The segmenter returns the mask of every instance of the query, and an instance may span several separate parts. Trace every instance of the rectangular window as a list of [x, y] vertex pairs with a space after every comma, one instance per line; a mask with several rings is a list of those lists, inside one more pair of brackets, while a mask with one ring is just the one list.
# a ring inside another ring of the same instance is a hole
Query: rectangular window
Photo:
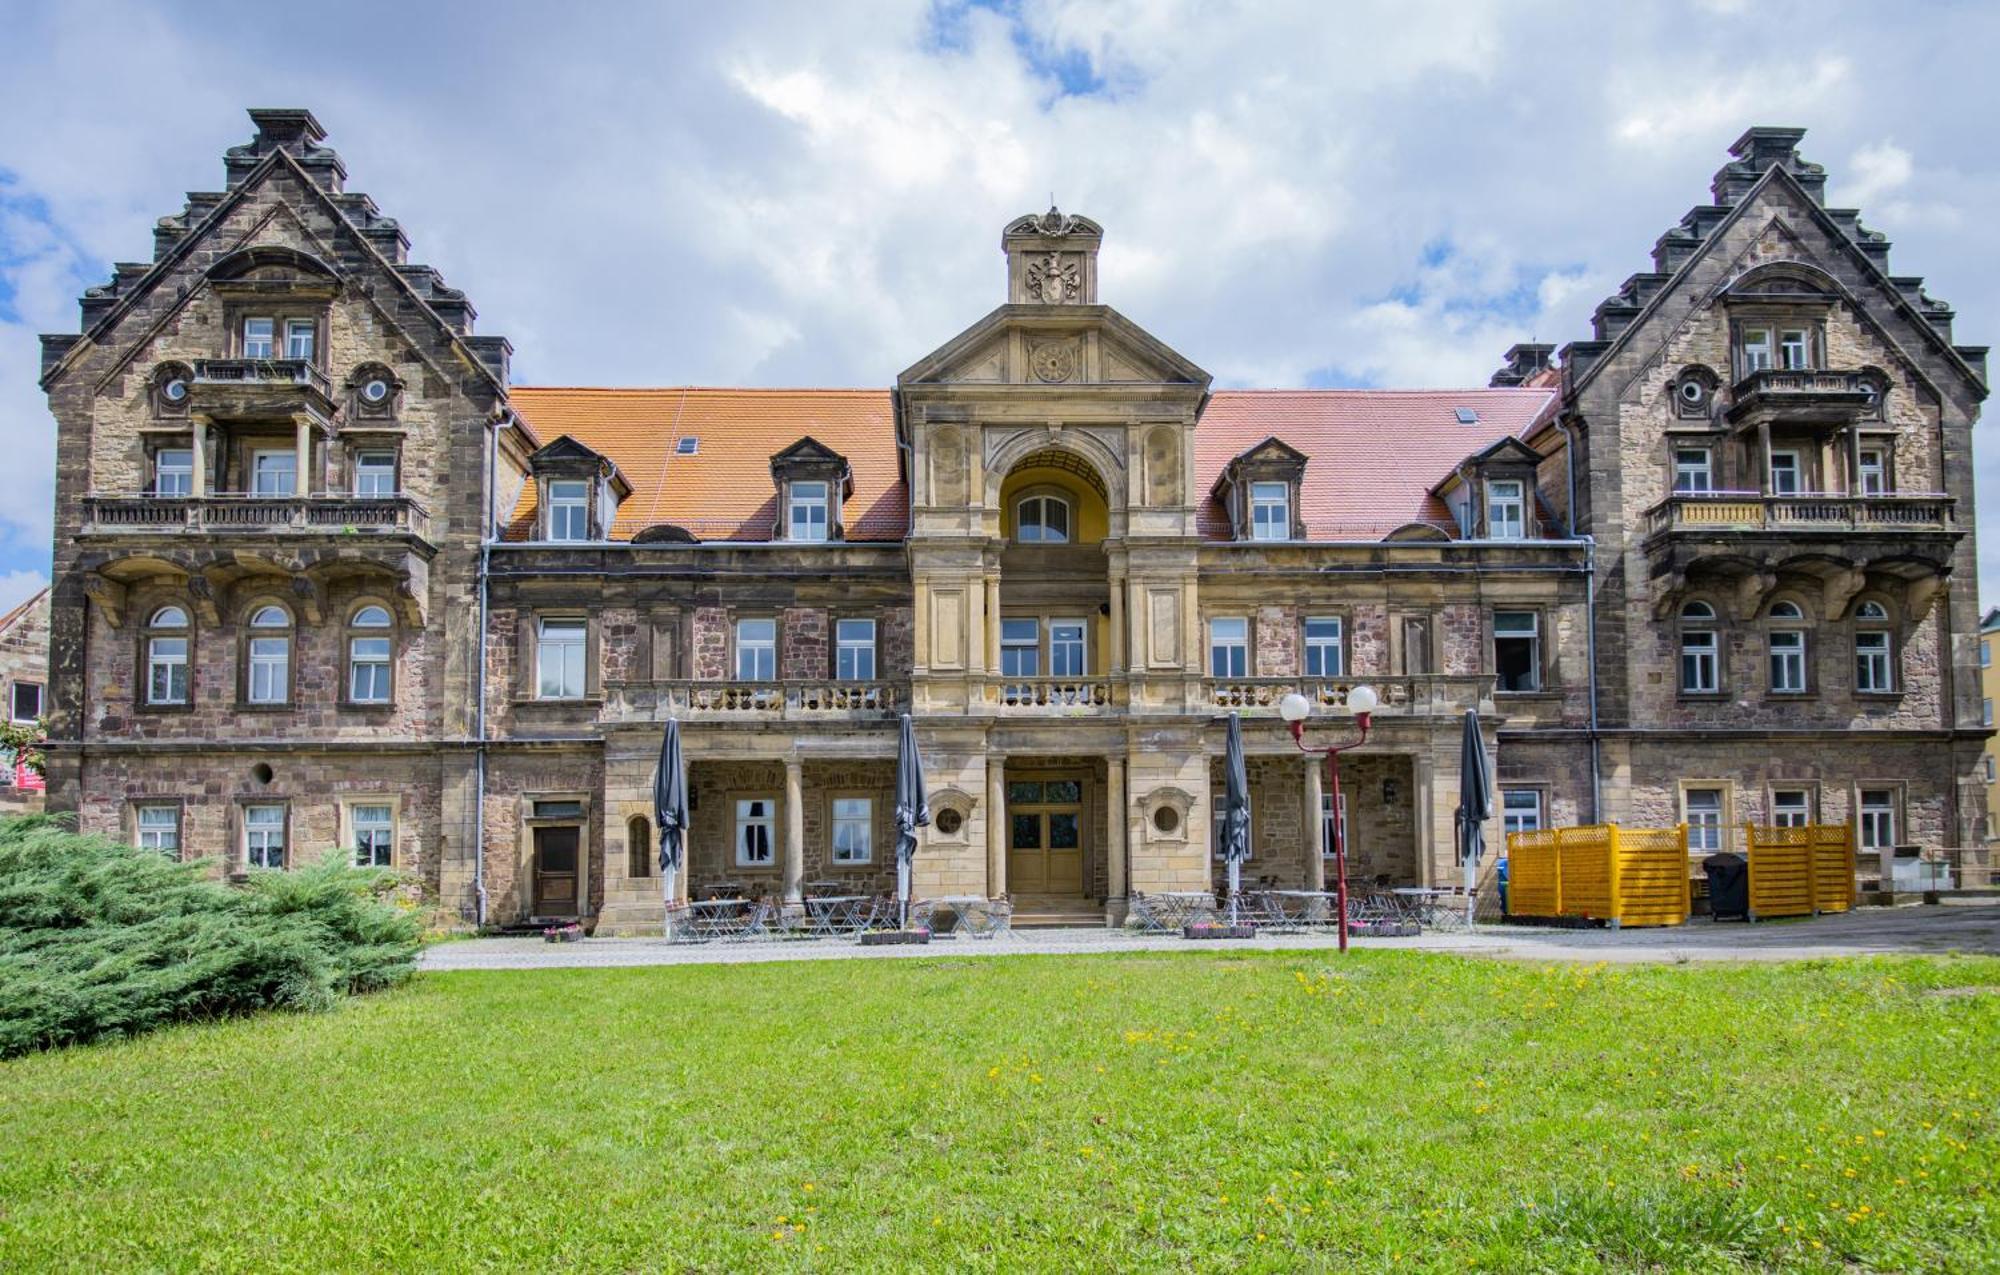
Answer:
[[245, 845], [246, 857], [249, 867], [282, 868], [285, 864], [285, 836], [286, 810], [284, 805], [249, 805], [244, 812]]
[[547, 485], [549, 497], [548, 528], [548, 540], [563, 542], [579, 542], [589, 540], [588, 483], [580, 480], [552, 480]]
[[148, 666], [147, 703], [155, 705], [179, 705], [188, 701], [188, 640], [184, 637], [156, 637], [148, 640], [147, 659]]
[[350, 820], [354, 841], [355, 864], [361, 867], [388, 867], [393, 865], [393, 811], [389, 804], [356, 804], [350, 808]]
[[1336, 853], [1336, 847], [1343, 844], [1348, 831], [1347, 818], [1347, 795], [1344, 790], [1340, 795], [1337, 822], [1333, 794], [1322, 789], [1321, 800], [1321, 844], [1323, 857], [1332, 858]]
[[249, 359], [270, 359], [273, 355], [275, 320], [267, 317], [250, 317], [243, 320], [242, 357]]
[[1007, 677], [1027, 678], [1039, 676], [1039, 659], [1040, 625], [1035, 618], [1002, 619], [1001, 674]]
[[1542, 792], [1536, 788], [1501, 788], [1502, 801], [1503, 833], [1536, 831], [1543, 827]]
[[834, 798], [832, 814], [832, 862], [842, 865], [866, 865], [872, 861], [872, 802], [869, 798]]
[[1210, 625], [1211, 676], [1219, 678], [1239, 678], [1248, 676], [1248, 619], [1239, 617], [1213, 618]]
[[544, 699], [581, 699], [584, 694], [587, 623], [582, 619], [544, 618], [539, 621], [537, 649], [538, 697]]
[[1719, 690], [1718, 634], [1710, 630], [1686, 630], [1681, 635], [1680, 688], [1684, 694], [1712, 694]]
[[1081, 677], [1087, 673], [1086, 655], [1085, 622], [1081, 620], [1050, 620], [1049, 625], [1050, 676], [1061, 677]]
[[1897, 830], [1896, 792], [1892, 789], [1864, 789], [1860, 791], [1859, 848], [1879, 851], [1896, 845]]
[[136, 828], [138, 848], [154, 850], [170, 858], [178, 859], [180, 847], [179, 807], [172, 805], [138, 806], [136, 813]]
[[1291, 538], [1292, 530], [1289, 509], [1289, 484], [1282, 482], [1256, 482], [1251, 484], [1251, 515], [1252, 538], [1256, 540], [1286, 540]]
[[1801, 630], [1773, 631], [1769, 637], [1770, 686], [1773, 693], [1796, 694], [1807, 691], [1806, 636]]
[[1523, 483], [1517, 480], [1496, 480], [1486, 483], [1488, 522], [1488, 536], [1492, 539], [1518, 539], [1526, 536], [1526, 513]]
[[1800, 455], [1794, 451], [1774, 451], [1769, 457], [1769, 492], [1773, 495], [1798, 495], [1802, 489], [1802, 468]]
[[[1990, 697], [1982, 700], [1982, 725], [1989, 728], [1995, 725], [1994, 702]], [[18, 703], [18, 686], [17, 689], [16, 720], [25, 720], [20, 713]], [[37, 698], [39, 698], [39, 688], [37, 688]]]
[[352, 637], [349, 642], [349, 700], [358, 704], [385, 704], [390, 702], [391, 670], [391, 639], [386, 636]]
[[1979, 666], [1983, 668], [1991, 667], [1992, 657], [1990, 639], [1983, 639], [1979, 644]]
[[1724, 792], [1718, 788], [1690, 788], [1683, 791], [1684, 806], [1683, 817], [1688, 826], [1688, 845], [1691, 853], [1712, 853], [1722, 849], [1722, 833], [1724, 818]]
[[38, 682], [16, 680], [12, 685], [11, 692], [10, 712], [12, 721], [19, 723], [33, 722], [41, 716], [43, 707], [43, 685]]
[[310, 361], [314, 356], [314, 344], [315, 326], [311, 319], [288, 319], [285, 325], [285, 358], [289, 360]]
[[1861, 495], [1884, 495], [1888, 490], [1888, 470], [1886, 453], [1880, 448], [1864, 448], [1859, 451], [1859, 474]]
[[1811, 821], [1811, 804], [1809, 791], [1800, 789], [1779, 789], [1772, 792], [1772, 825], [1778, 827], [1807, 827]]
[[776, 620], [771, 618], [750, 618], [739, 620], [737, 626], [737, 679], [744, 681], [771, 681], [776, 679]]
[[1989, 755], [1983, 758], [1984, 780], [1986, 784], [1991, 785], [1996, 782], [1996, 777], [2000, 777], [2000, 766], [1996, 766], [1995, 756]]
[[291, 449], [256, 450], [252, 455], [252, 493], [261, 496], [293, 496], [297, 490], [297, 452]]
[[1306, 675], [1310, 677], [1340, 677], [1344, 675], [1343, 620], [1339, 617], [1313, 617], [1306, 619], [1304, 626], [1304, 663]]
[[248, 702], [255, 704], [284, 704], [288, 698], [290, 640], [289, 636], [264, 636], [251, 638], [248, 643]]
[[1508, 692], [1532, 692], [1541, 689], [1541, 658], [1539, 645], [1538, 614], [1534, 612], [1495, 612], [1493, 617], [1495, 670], [1497, 675], [1497, 690]]
[[1674, 452], [1674, 491], [1678, 493], [1706, 493], [1713, 490], [1712, 454], [1708, 448], [1702, 447], [1676, 448]]
[[355, 457], [353, 490], [356, 496], [369, 497], [388, 497], [397, 494], [396, 469], [396, 457], [392, 451], [361, 452]]
[[1808, 331], [1801, 329], [1785, 329], [1780, 332], [1779, 349], [1781, 365], [1786, 370], [1801, 370], [1810, 367], [1810, 343]]
[[842, 619], [836, 623], [836, 678], [848, 681], [866, 681], [876, 678], [876, 622], [871, 619]]
[[1875, 693], [1888, 693], [1894, 690], [1891, 659], [1891, 636], [1885, 631], [1862, 631], [1855, 635], [1856, 691]]
[[735, 864], [740, 867], [764, 867], [773, 864], [773, 837], [775, 800], [767, 798], [750, 798], [737, 800], [735, 818]]
[[1768, 327], [1750, 327], [1742, 330], [1740, 341], [1740, 354], [1744, 374], [1770, 369], [1773, 365], [1774, 353], [1772, 333]]
[[154, 473], [153, 494], [162, 497], [185, 497], [192, 494], [193, 454], [190, 448], [170, 448], [157, 451], [154, 457]]
[[794, 541], [825, 542], [829, 535], [828, 484], [822, 481], [801, 482], [790, 483], [789, 538]]

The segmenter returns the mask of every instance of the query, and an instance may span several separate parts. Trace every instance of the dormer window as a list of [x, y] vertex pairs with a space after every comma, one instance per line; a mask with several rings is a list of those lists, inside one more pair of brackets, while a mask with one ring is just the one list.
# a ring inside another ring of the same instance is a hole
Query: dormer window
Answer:
[[1039, 495], [1026, 498], [1017, 506], [1016, 539], [1022, 543], [1068, 543], [1071, 537], [1071, 510], [1068, 502], [1059, 496]]
[[273, 357], [275, 333], [275, 320], [268, 317], [248, 317], [243, 320], [242, 357], [249, 359], [268, 359]]
[[549, 496], [547, 538], [552, 541], [577, 542], [590, 540], [589, 517], [589, 484], [582, 480], [553, 480], [546, 484]]
[[790, 487], [789, 527], [788, 538], [793, 541], [810, 542], [826, 542], [829, 530], [828, 485], [822, 481], [794, 481]]
[[1252, 539], [1270, 541], [1291, 539], [1291, 526], [1289, 484], [1281, 481], [1256, 482], [1251, 485], [1251, 525]]
[[1492, 539], [1518, 539], [1526, 537], [1526, 509], [1523, 482], [1511, 480], [1491, 480], [1486, 484], [1488, 537]]

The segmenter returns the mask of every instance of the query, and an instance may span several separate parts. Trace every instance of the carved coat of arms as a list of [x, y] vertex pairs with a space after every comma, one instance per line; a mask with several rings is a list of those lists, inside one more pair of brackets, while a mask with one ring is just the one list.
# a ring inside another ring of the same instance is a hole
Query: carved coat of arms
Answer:
[[1074, 260], [1064, 261], [1062, 254], [1051, 252], [1043, 256], [1031, 259], [1027, 266], [1025, 282], [1028, 295], [1046, 304], [1062, 304], [1076, 301], [1080, 294], [1080, 265]]

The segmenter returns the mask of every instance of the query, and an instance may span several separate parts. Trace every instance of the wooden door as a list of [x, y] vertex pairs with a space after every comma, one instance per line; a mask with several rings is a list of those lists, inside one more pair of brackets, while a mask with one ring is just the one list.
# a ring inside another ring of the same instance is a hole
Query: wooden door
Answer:
[[1016, 895], [1082, 896], [1083, 890], [1084, 826], [1083, 780], [1071, 777], [1008, 780], [1008, 887]]
[[580, 916], [578, 896], [580, 830], [575, 827], [534, 828], [534, 894], [533, 913], [538, 916]]

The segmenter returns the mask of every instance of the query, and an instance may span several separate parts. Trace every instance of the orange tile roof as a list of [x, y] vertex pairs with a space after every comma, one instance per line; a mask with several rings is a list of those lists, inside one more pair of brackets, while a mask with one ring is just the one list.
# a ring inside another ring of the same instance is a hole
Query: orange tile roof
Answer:
[[[878, 390], [673, 388], [627, 389], [515, 387], [510, 401], [544, 443], [566, 434], [612, 459], [633, 489], [617, 515], [611, 538], [624, 541], [651, 524], [674, 523], [704, 540], [769, 540], [776, 519], [776, 494], [769, 470], [770, 457], [808, 434], [849, 459], [854, 491], [843, 507], [849, 540], [898, 540], [906, 528], [907, 496], [899, 471], [891, 392]], [[1458, 462], [1503, 437], [1524, 435], [1556, 401], [1548, 387], [1455, 390], [1236, 390], [1214, 392], [1195, 433], [1201, 532], [1223, 540], [1230, 534], [1222, 507], [1208, 497], [1228, 460], [1270, 436], [1276, 436], [1309, 456], [1300, 512], [1312, 539], [1378, 538], [1413, 521], [1450, 526], [1447, 511], [1430, 491]], [[526, 540], [533, 525], [533, 485], [516, 507], [508, 538]], [[675, 440], [690, 436], [700, 439], [694, 456], [676, 455]], [[1459, 424], [1455, 412], [1462, 406], [1478, 413], [1476, 424]]]
[[[700, 388], [615, 389], [517, 386], [510, 391], [511, 403], [545, 443], [566, 434], [613, 460], [633, 490], [620, 506], [610, 537], [625, 541], [648, 526], [665, 523], [681, 526], [703, 540], [770, 540], [776, 519], [776, 493], [769, 458], [808, 434], [846, 458], [852, 469], [853, 491], [842, 507], [848, 540], [899, 540], [907, 523], [907, 495], [900, 475], [890, 392], [877, 390]], [[531, 483], [517, 504], [508, 539], [527, 539], [533, 524], [534, 497]], [[675, 442], [683, 436], [700, 440], [695, 455], [676, 455]]]
[[[1218, 501], [1207, 498], [1229, 460], [1273, 435], [1308, 456], [1300, 509], [1309, 539], [1377, 539], [1411, 522], [1428, 522], [1451, 530], [1450, 514], [1430, 490], [1459, 462], [1503, 437], [1524, 435], [1556, 399], [1549, 389], [1484, 388], [1457, 390], [1235, 390], [1214, 392], [1196, 430], [1197, 496], [1205, 499], [1199, 518], [1201, 533], [1212, 539], [1229, 539], [1228, 517]], [[1455, 411], [1464, 406], [1479, 415], [1475, 424], [1459, 424]]]

